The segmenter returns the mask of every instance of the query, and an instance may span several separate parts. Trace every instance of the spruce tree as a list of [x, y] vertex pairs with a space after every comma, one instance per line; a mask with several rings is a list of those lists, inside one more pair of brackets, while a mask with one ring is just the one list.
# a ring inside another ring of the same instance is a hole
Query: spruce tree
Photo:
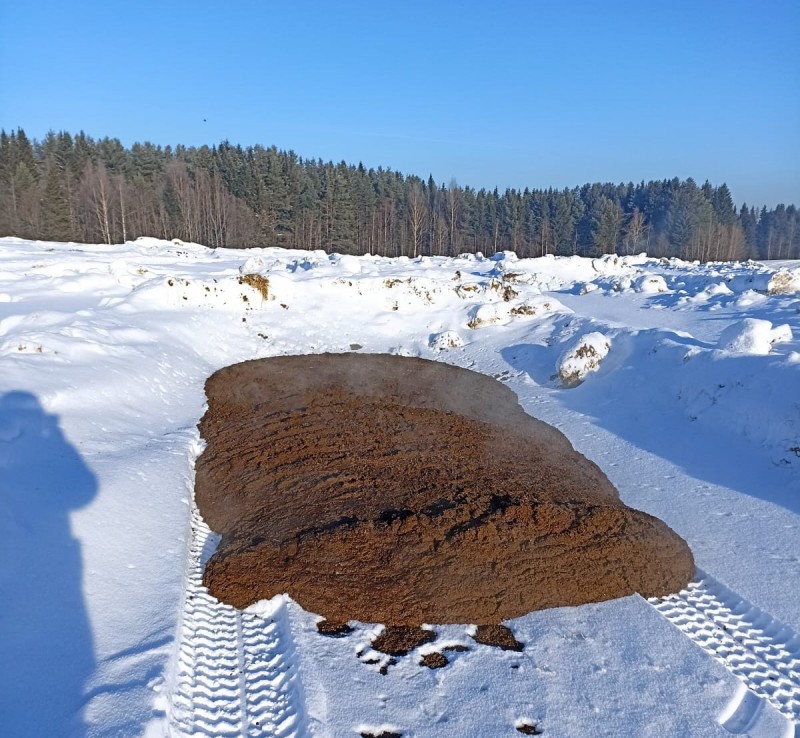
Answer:
[[731, 225], [737, 222], [737, 218], [730, 191], [726, 184], [724, 183], [713, 191], [711, 199], [717, 221], [724, 225]]
[[69, 241], [73, 238], [69, 205], [63, 183], [63, 176], [54, 158], [50, 158], [46, 164], [44, 184], [42, 192], [42, 204], [41, 208], [42, 222], [42, 236], [43, 240], [64, 241]]

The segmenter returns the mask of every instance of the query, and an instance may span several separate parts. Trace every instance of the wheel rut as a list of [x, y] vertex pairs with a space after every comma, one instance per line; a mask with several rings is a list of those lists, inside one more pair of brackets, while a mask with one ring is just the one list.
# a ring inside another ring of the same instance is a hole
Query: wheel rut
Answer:
[[647, 601], [669, 621], [707, 653], [720, 662], [750, 690], [739, 695], [729, 715], [722, 717], [721, 722], [731, 733], [746, 734], [752, 730], [763, 708], [762, 699], [773, 706], [790, 722], [786, 734], [800, 737], [800, 636], [794, 630], [751, 603], [703, 571], [698, 570], [695, 580], [679, 593], [662, 598], [652, 598]]
[[187, 581], [174, 686], [170, 699], [169, 734], [174, 738], [211, 736], [245, 738], [277, 737], [282, 738], [306, 738], [310, 733], [288, 612], [283, 602], [268, 615], [241, 611], [221, 603], [210, 595], [202, 583], [203, 565], [218, 541], [194, 507], [191, 517], [191, 540], [188, 550]]

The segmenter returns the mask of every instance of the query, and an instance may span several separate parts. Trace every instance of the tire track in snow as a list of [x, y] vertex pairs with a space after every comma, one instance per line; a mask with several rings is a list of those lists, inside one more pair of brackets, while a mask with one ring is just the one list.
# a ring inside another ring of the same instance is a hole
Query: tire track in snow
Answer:
[[269, 736], [299, 738], [310, 735], [287, 610], [283, 603], [268, 616], [239, 611], [214, 599], [202, 584], [203, 566], [217, 540], [193, 505], [191, 520], [191, 538], [188, 554], [186, 591], [174, 687], [170, 696], [169, 731], [171, 736], [258, 738]]
[[743, 692], [730, 714], [721, 721], [731, 733], [744, 733], [752, 728], [761, 711], [761, 699], [768, 701], [796, 728], [788, 734], [800, 737], [800, 636], [789, 627], [755, 606], [710, 576], [698, 569], [696, 579], [680, 592], [663, 598], [652, 598], [647, 601], [668, 620], [704, 650], [719, 661], [747, 687], [756, 699]]

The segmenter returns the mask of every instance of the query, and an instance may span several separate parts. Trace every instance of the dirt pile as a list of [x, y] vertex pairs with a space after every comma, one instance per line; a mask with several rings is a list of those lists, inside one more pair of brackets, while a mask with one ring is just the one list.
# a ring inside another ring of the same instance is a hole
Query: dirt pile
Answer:
[[204, 581], [217, 598], [240, 608], [285, 591], [307, 609], [340, 624], [350, 619], [396, 625], [455, 622], [493, 624], [537, 609], [604, 600], [637, 592], [649, 597], [681, 590], [695, 573], [692, 555], [684, 541], [659, 520], [624, 505], [600, 468], [575, 451], [561, 432], [525, 414], [512, 391], [489, 377], [440, 363], [386, 355], [326, 354], [265, 359], [229, 366], [207, 380], [208, 409], [199, 427], [208, 445], [197, 462], [196, 499], [203, 517], [223, 539], [206, 566]]

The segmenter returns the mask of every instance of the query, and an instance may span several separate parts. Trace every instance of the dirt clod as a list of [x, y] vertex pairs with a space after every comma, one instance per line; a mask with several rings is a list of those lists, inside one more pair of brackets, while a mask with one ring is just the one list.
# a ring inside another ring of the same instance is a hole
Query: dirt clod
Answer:
[[[244, 284], [249, 286], [259, 292], [263, 300], [268, 300], [269, 283], [268, 279], [259, 274], [249, 273], [239, 277], [239, 284]], [[247, 301], [246, 295], [244, 298]]]
[[442, 668], [448, 664], [449, 662], [447, 658], [443, 653], [437, 652], [433, 652], [424, 655], [421, 657], [420, 664], [426, 666], [431, 669], [435, 669]]
[[199, 426], [207, 445], [196, 465], [196, 500], [206, 521], [223, 539], [205, 567], [204, 582], [218, 599], [240, 608], [287, 591], [302, 606], [335, 622], [359, 621], [411, 626], [427, 623], [497, 623], [537, 609], [599, 601], [640, 592], [644, 597], [661, 596], [683, 589], [695, 572], [692, 556], [684, 541], [658, 519], [623, 505], [615, 488], [596, 465], [578, 453], [559, 431], [525, 414], [511, 389], [487, 376], [437, 362], [397, 356], [346, 353], [268, 358], [234, 365], [216, 372], [206, 383], [208, 409]]
[[477, 625], [476, 632], [473, 637], [476, 642], [486, 645], [498, 647], [504, 650], [517, 651], [523, 651], [524, 645], [517, 641], [511, 630], [501, 624], [495, 624], [491, 625]]
[[373, 640], [371, 645], [376, 650], [392, 656], [402, 656], [420, 646], [433, 641], [436, 636], [433, 631], [417, 627], [399, 626], [387, 626], [382, 633]]
[[324, 619], [317, 623], [318, 632], [329, 637], [344, 637], [350, 634], [353, 629], [346, 623], [331, 621]]
[[542, 731], [534, 724], [526, 722], [521, 722], [517, 724], [516, 729], [520, 733], [528, 735], [541, 735]]

